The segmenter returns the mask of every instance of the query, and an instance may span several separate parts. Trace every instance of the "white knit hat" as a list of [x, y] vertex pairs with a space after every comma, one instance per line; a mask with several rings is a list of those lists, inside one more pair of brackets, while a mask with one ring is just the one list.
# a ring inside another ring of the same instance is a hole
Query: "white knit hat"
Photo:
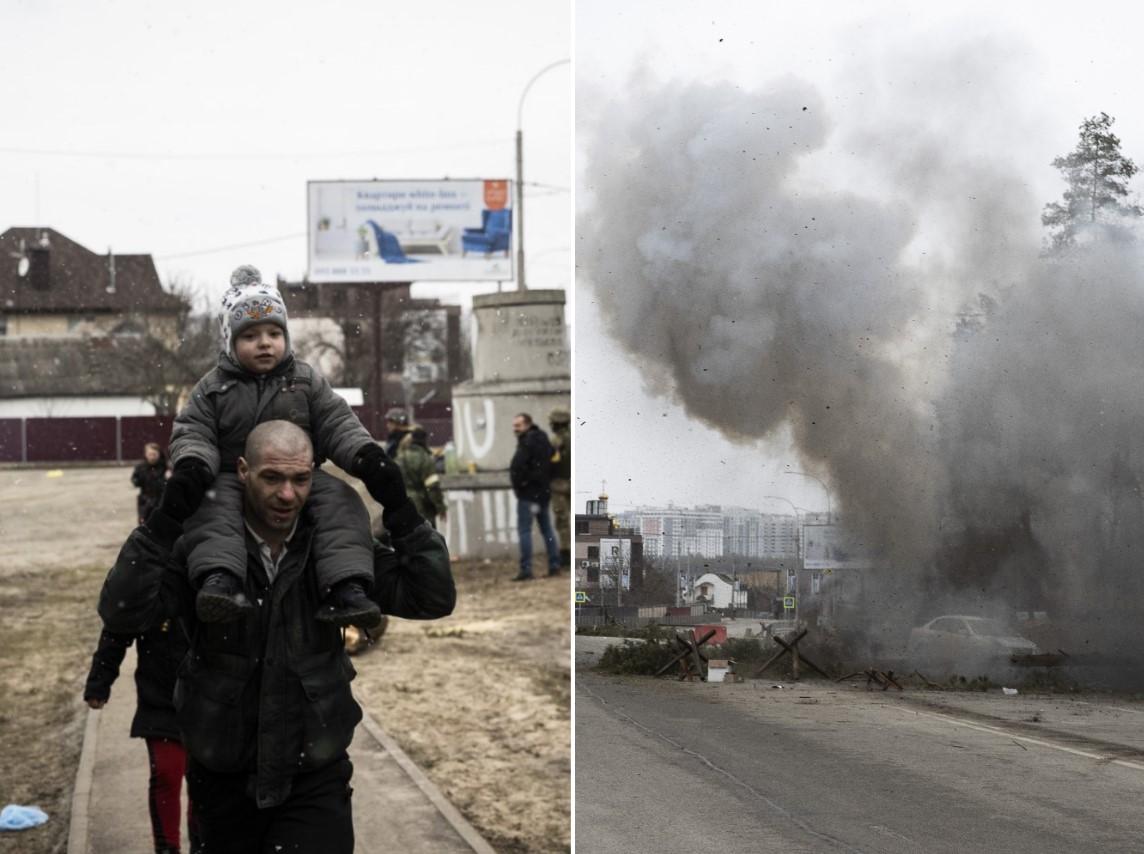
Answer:
[[219, 318], [222, 349], [231, 356], [235, 356], [233, 345], [235, 337], [245, 329], [259, 323], [274, 323], [282, 328], [286, 339], [286, 353], [290, 352], [289, 333], [286, 306], [279, 291], [275, 287], [262, 283], [259, 271], [251, 265], [242, 265], [232, 273], [230, 289], [224, 294]]

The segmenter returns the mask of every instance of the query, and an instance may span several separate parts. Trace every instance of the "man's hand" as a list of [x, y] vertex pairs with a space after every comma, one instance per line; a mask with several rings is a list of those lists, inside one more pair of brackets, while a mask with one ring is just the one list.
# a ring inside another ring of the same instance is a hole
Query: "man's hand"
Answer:
[[91, 698], [86, 698], [85, 700], [87, 704], [91, 709], [96, 710], [102, 709], [106, 705], [107, 699]]
[[364, 483], [371, 496], [387, 510], [395, 510], [408, 501], [403, 475], [397, 463], [387, 456], [381, 447], [373, 443], [369, 443], [362, 448], [355, 459], [354, 472]]
[[205, 463], [195, 458], [183, 458], [176, 464], [171, 476], [166, 482], [157, 511], [174, 521], [181, 524], [197, 510], [213, 480], [209, 469]]

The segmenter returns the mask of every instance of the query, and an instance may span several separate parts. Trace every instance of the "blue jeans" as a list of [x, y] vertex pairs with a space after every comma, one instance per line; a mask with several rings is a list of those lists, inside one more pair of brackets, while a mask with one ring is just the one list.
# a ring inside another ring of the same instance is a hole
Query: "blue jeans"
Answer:
[[532, 543], [532, 523], [534, 517], [538, 523], [546, 545], [550, 572], [558, 572], [560, 567], [560, 558], [556, 535], [553, 527], [549, 510], [549, 498], [538, 502], [532, 502], [519, 498], [517, 503], [518, 515], [518, 530], [521, 553], [520, 564], [520, 574], [527, 576], [531, 575]]

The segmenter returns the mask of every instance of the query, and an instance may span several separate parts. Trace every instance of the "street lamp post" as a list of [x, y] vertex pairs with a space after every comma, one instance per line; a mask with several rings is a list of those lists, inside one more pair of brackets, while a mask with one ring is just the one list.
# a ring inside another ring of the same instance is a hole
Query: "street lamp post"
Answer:
[[818, 476], [801, 471], [786, 471], [785, 474], [802, 476], [817, 481], [823, 487], [827, 502], [828, 510], [828, 516], [827, 523], [832, 525], [831, 496], [830, 491], [825, 482]]
[[517, 275], [518, 291], [526, 290], [526, 284], [524, 252], [523, 170], [523, 147], [522, 114], [525, 97], [532, 86], [543, 74], [559, 66], [570, 63], [570, 59], [563, 59], [545, 66], [530, 79], [523, 90], [518, 103], [516, 138], [516, 211], [514, 215], [517, 221]]
[[765, 499], [771, 499], [784, 501], [789, 504], [795, 512], [796, 522], [796, 553], [794, 601], [795, 599], [794, 618], [797, 624], [798, 616], [799, 595], [798, 582], [798, 570], [802, 560], [802, 534], [799, 516], [799, 507], [787, 498], [780, 496], [767, 495], [762, 497]]

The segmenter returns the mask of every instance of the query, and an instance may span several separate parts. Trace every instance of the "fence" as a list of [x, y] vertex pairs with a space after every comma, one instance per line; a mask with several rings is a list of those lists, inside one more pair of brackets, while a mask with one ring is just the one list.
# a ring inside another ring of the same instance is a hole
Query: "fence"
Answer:
[[[107, 416], [103, 417], [37, 417], [0, 419], [0, 463], [124, 463], [141, 459], [145, 442], [158, 442], [164, 449], [169, 442], [173, 418], [166, 416]], [[426, 428], [431, 444], [440, 445], [452, 438], [452, 421], [441, 418], [427, 418], [419, 422]], [[362, 409], [354, 407], [360, 418], [364, 416]]]
[[122, 463], [142, 458], [144, 443], [154, 441], [165, 447], [169, 441], [172, 423], [171, 417], [148, 416], [58, 418], [38, 417], [0, 419], [0, 463], [70, 463], [113, 462]]
[[619, 625], [628, 628], [643, 628], [652, 624], [664, 626], [692, 626], [710, 623], [711, 619], [706, 619], [702, 616], [674, 616], [644, 617], [629, 615], [614, 616], [590, 615], [576, 614], [575, 619], [575, 628], [592, 628], [613, 625]]
[[[587, 608], [578, 608], [575, 617], [575, 628], [593, 628], [611, 625], [618, 625], [628, 628], [642, 628], [652, 625], [686, 627], [720, 622], [722, 616], [714, 613], [686, 615], [640, 616], [634, 613], [614, 613], [614, 609], [605, 614], [599, 607], [593, 607], [589, 613]], [[735, 611], [735, 619], [744, 619], [764, 621], [769, 624], [784, 625], [783, 621], [775, 620], [770, 613]]]

